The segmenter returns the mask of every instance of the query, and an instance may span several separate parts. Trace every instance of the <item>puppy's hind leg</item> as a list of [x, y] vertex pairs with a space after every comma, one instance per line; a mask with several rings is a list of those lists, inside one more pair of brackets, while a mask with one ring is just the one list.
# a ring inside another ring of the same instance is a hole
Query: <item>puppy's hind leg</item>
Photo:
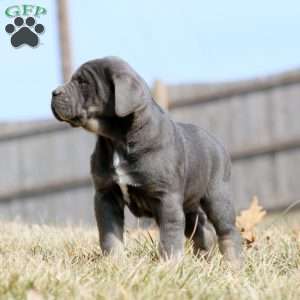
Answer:
[[224, 258], [236, 266], [240, 266], [241, 260], [241, 240], [240, 235], [235, 225], [236, 214], [235, 213], [233, 203], [231, 202], [229, 184], [228, 182], [223, 182], [213, 185], [208, 192], [208, 195], [202, 201], [202, 206], [208, 217], [214, 226], [218, 237], [219, 247], [221, 252], [224, 256]]
[[160, 237], [159, 250], [161, 255], [163, 259], [167, 260], [171, 259], [173, 260], [177, 260], [183, 255], [184, 249], [184, 235], [185, 217], [181, 203], [182, 203], [182, 196], [178, 194], [167, 194], [162, 197], [159, 201], [155, 215], [156, 221], [159, 227], [160, 233]]
[[207, 217], [200, 207], [198, 212], [192, 212], [186, 214], [186, 218], [185, 234], [187, 238], [192, 240], [193, 244], [194, 254], [197, 255], [202, 253], [206, 255], [213, 249], [217, 242], [215, 230], [212, 225], [207, 219]]

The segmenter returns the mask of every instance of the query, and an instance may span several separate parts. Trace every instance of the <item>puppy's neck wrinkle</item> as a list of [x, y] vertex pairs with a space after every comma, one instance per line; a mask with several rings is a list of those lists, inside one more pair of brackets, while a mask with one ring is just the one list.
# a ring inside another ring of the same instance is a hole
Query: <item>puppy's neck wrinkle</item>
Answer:
[[143, 109], [133, 114], [133, 122], [131, 127], [129, 131], [128, 132], [128, 137], [129, 139], [136, 134], [137, 134], [148, 126], [151, 121], [151, 119], [147, 113], [147, 109], [145, 106]]
[[157, 106], [146, 106], [140, 110], [126, 117], [107, 120], [106, 126], [105, 135], [99, 135], [99, 138], [105, 138], [112, 148], [126, 157], [130, 156], [132, 158], [139, 154], [156, 150], [166, 143], [170, 138], [168, 134], [164, 134], [164, 132], [170, 132], [172, 124], [167, 114], [164, 114]]
[[103, 137], [117, 143], [122, 143], [120, 142], [126, 143], [126, 136], [128, 131], [131, 128], [133, 120], [133, 116], [127, 116], [123, 118], [115, 117], [98, 117], [97, 120], [98, 120], [99, 132], [96, 134], [100, 137]]
[[128, 132], [126, 141], [130, 148], [137, 151], [142, 151], [142, 152], [160, 147], [162, 142], [161, 137], [167, 138], [164, 134], [167, 128], [170, 129], [171, 124], [170, 120], [167, 115], [163, 115], [163, 113], [159, 107], [152, 105], [151, 106], [147, 106], [141, 111], [135, 114], [134, 120], [130, 131]]

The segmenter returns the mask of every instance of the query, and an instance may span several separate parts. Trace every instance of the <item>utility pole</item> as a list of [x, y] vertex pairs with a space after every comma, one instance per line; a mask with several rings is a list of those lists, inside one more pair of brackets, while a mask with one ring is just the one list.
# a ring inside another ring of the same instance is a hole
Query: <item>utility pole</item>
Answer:
[[70, 36], [69, 29], [68, 6], [68, 0], [57, 0], [57, 15], [58, 19], [59, 37], [60, 58], [61, 64], [61, 69], [63, 81], [65, 82], [69, 80], [71, 76], [72, 72], [72, 60], [71, 53]]

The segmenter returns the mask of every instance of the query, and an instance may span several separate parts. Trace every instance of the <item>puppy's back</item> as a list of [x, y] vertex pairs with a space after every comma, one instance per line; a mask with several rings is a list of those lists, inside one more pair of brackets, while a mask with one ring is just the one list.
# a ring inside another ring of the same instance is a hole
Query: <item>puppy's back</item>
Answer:
[[216, 177], [225, 181], [228, 181], [230, 177], [230, 170], [231, 168], [230, 157], [223, 144], [214, 136], [204, 129], [192, 124], [176, 123], [179, 129], [181, 130], [185, 146], [186, 168], [187, 176], [192, 178], [196, 177], [200, 179], [202, 184], [208, 184], [209, 181], [216, 179]]

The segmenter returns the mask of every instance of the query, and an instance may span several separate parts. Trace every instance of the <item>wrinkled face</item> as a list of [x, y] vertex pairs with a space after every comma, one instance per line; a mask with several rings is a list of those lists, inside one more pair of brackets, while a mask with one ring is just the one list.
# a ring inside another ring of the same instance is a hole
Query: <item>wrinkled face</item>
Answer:
[[74, 127], [82, 127], [93, 132], [98, 133], [101, 123], [101, 119], [108, 119], [114, 117], [124, 117], [134, 112], [146, 104], [147, 97], [151, 97], [148, 89], [145, 83], [133, 69], [125, 62], [117, 58], [110, 57], [103, 59], [88, 62], [82, 65], [73, 75], [70, 81], [54, 90], [52, 93], [52, 99], [51, 106], [53, 113], [58, 120], [67, 122]]
[[95, 126], [95, 119], [101, 117], [110, 117], [114, 115], [114, 109], [113, 88], [111, 82], [102, 74], [88, 65], [84, 65], [73, 75], [70, 81], [54, 90], [52, 94], [52, 101], [51, 105], [53, 113], [58, 120], [67, 122], [74, 127], [78, 127], [81, 126], [88, 129], [92, 129], [93, 125]]

